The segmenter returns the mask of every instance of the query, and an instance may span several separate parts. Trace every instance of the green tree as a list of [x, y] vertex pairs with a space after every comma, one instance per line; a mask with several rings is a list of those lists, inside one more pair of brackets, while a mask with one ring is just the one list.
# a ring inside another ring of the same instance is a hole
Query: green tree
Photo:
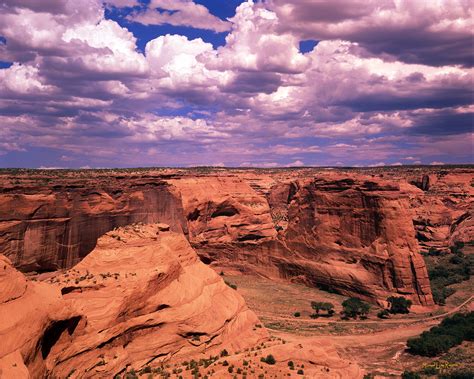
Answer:
[[387, 298], [387, 302], [389, 303], [389, 312], [393, 314], [406, 314], [410, 312], [409, 310], [412, 304], [411, 300], [408, 300], [404, 297], [390, 296], [392, 297]]
[[273, 355], [270, 354], [268, 355], [264, 358], [264, 357], [261, 358], [261, 362], [264, 362], [268, 364], [273, 365], [277, 362], [276, 361]]
[[366, 318], [370, 310], [370, 305], [358, 298], [352, 297], [347, 299], [342, 302], [343, 309], [342, 314], [344, 318], [357, 318], [358, 316], [361, 318]]
[[319, 312], [322, 311], [326, 312], [325, 316], [332, 316], [334, 313], [334, 306], [332, 303], [326, 302], [316, 302], [312, 301], [310, 306], [314, 309], [316, 316], [319, 316]]

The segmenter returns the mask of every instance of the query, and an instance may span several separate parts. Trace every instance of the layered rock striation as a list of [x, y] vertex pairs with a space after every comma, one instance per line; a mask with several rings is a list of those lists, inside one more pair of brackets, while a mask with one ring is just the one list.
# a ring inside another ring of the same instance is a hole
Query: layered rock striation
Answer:
[[0, 376], [16, 373], [14, 377], [66, 377], [76, 378], [111, 377], [132, 368], [137, 370], [149, 365], [156, 366], [172, 360], [206, 357], [217, 354], [224, 348], [230, 351], [241, 350], [267, 339], [266, 329], [256, 327], [260, 322], [253, 312], [247, 308], [243, 299], [237, 292], [226, 285], [220, 276], [201, 262], [183, 235], [169, 231], [162, 225], [140, 225], [117, 229], [100, 238], [95, 249], [76, 266], [60, 275], [52, 277], [47, 283], [30, 282], [10, 266], [6, 258], [0, 284], [7, 281], [12, 283], [2, 295], [0, 309], [1, 322]]
[[[451, 171], [446, 169], [432, 172], [428, 175], [424, 175], [425, 181], [430, 184], [422, 190], [414, 190], [410, 197], [410, 206], [413, 210], [415, 215], [413, 220], [417, 234], [416, 235], [422, 250], [427, 252], [431, 250], [438, 250], [448, 252], [450, 247], [457, 241], [467, 243], [474, 243], [474, 235], [472, 227], [464, 229], [469, 223], [468, 219], [472, 219], [474, 208], [473, 198], [474, 192], [474, 171], [468, 169]], [[411, 183], [420, 183], [414, 178]]]

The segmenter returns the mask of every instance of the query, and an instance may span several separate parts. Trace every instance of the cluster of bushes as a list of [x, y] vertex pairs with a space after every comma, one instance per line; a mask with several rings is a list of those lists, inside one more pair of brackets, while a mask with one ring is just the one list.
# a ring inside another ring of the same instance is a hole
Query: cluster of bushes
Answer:
[[451, 348], [460, 344], [465, 340], [474, 341], [474, 311], [466, 314], [458, 313], [451, 317], [445, 318], [439, 325], [432, 328], [428, 331], [424, 332], [418, 337], [407, 340], [408, 350], [411, 354], [432, 357], [439, 355], [446, 352]]
[[470, 379], [474, 378], [474, 371], [470, 369], [461, 369], [448, 373], [444, 373], [439, 375], [438, 378], [441, 379]]
[[[474, 371], [467, 369], [460, 369], [449, 372], [444, 373], [440, 373], [435, 369], [433, 370], [422, 370], [420, 376], [420, 373], [412, 371], [404, 371], [401, 376], [402, 379], [420, 379], [425, 377], [425, 375], [430, 376], [430, 377], [435, 375], [439, 379], [470, 379], [474, 378]], [[373, 375], [372, 377], [367, 377], [367, 379], [373, 379]]]
[[430, 253], [430, 257], [426, 259], [428, 268], [428, 272], [434, 300], [438, 305], [444, 305], [446, 298], [453, 294], [455, 290], [446, 286], [468, 280], [474, 271], [474, 255], [464, 255], [462, 251], [463, 245], [462, 243], [456, 243], [455, 246], [451, 247], [451, 254], [436, 254], [437, 258], [433, 261], [431, 256], [435, 255]]
[[[352, 297], [347, 299], [342, 302], [343, 309], [340, 314], [342, 319], [357, 318], [365, 319], [370, 310], [370, 305], [358, 298]], [[311, 301], [311, 307], [314, 311], [314, 313], [310, 314], [310, 318], [327, 317], [331, 317], [335, 314], [334, 305], [329, 302], [321, 302]]]
[[[342, 304], [343, 309], [340, 313], [342, 319], [348, 320], [349, 319], [366, 319], [371, 308], [369, 304], [356, 297], [352, 297], [343, 301]], [[380, 318], [388, 318], [392, 314], [406, 314], [410, 312], [410, 308], [412, 304], [411, 300], [409, 300], [402, 296], [392, 296], [387, 299], [388, 305], [388, 309], [381, 310], [377, 315]], [[326, 317], [330, 317], [335, 314], [334, 305], [328, 302], [318, 302], [312, 301], [311, 306], [314, 311], [314, 313], [310, 315], [311, 318]], [[295, 312], [294, 317], [300, 317], [300, 312]]]

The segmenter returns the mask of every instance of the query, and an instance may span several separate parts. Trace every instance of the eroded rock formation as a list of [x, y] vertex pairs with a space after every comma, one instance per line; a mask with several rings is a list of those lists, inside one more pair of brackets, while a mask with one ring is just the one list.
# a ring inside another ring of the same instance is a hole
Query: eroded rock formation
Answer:
[[72, 337], [83, 320], [83, 316], [62, 298], [60, 290], [47, 284], [28, 280], [12, 266], [10, 261], [4, 256], [0, 254], [0, 378], [41, 378], [48, 370], [46, 362], [50, 356], [51, 350], [60, 339], [62, 343], [71, 342]]
[[174, 185], [180, 190], [189, 221], [190, 241], [204, 259], [217, 265], [275, 278], [285, 278], [340, 291], [348, 295], [356, 295], [371, 301], [382, 301], [394, 293], [404, 295], [416, 304], [431, 305], [432, 301], [429, 282], [423, 259], [419, 254], [408, 201], [408, 194], [402, 191], [397, 183], [360, 175], [354, 179], [349, 179], [344, 175], [325, 173], [314, 179], [306, 179], [277, 181], [260, 193], [249, 188], [247, 183], [238, 181], [236, 177], [203, 178], [173, 181]]
[[76, 266], [62, 274], [51, 278], [47, 283], [30, 282], [12, 267], [6, 258], [1, 257], [0, 283], [2, 290], [0, 301], [0, 336], [2, 340], [0, 347], [0, 377], [27, 377], [28, 373], [33, 377], [112, 377], [128, 368], [139, 369], [146, 365], [154, 365], [174, 359], [185, 359], [219, 353], [223, 348], [233, 351], [252, 346], [267, 338], [267, 330], [255, 327], [260, 322], [238, 293], [226, 285], [216, 273], [201, 262], [183, 235], [168, 231], [164, 225], [135, 225], [115, 230], [100, 238], [95, 249]]

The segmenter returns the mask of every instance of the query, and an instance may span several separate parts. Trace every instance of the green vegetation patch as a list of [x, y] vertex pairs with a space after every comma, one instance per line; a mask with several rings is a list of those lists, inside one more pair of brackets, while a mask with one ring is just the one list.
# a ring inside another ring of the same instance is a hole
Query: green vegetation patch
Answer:
[[474, 271], [474, 254], [465, 255], [462, 251], [464, 244], [458, 242], [455, 246], [451, 247], [451, 254], [445, 254], [432, 251], [424, 256], [427, 267], [433, 296], [435, 303], [445, 306], [446, 298], [455, 293], [456, 290], [447, 286], [469, 280]]
[[432, 357], [445, 353], [451, 348], [460, 344], [464, 341], [474, 341], [474, 312], [470, 312], [465, 314], [459, 313], [451, 317], [446, 318], [437, 326], [433, 327], [428, 331], [424, 332], [418, 337], [409, 339], [407, 342], [408, 350], [411, 354]]

